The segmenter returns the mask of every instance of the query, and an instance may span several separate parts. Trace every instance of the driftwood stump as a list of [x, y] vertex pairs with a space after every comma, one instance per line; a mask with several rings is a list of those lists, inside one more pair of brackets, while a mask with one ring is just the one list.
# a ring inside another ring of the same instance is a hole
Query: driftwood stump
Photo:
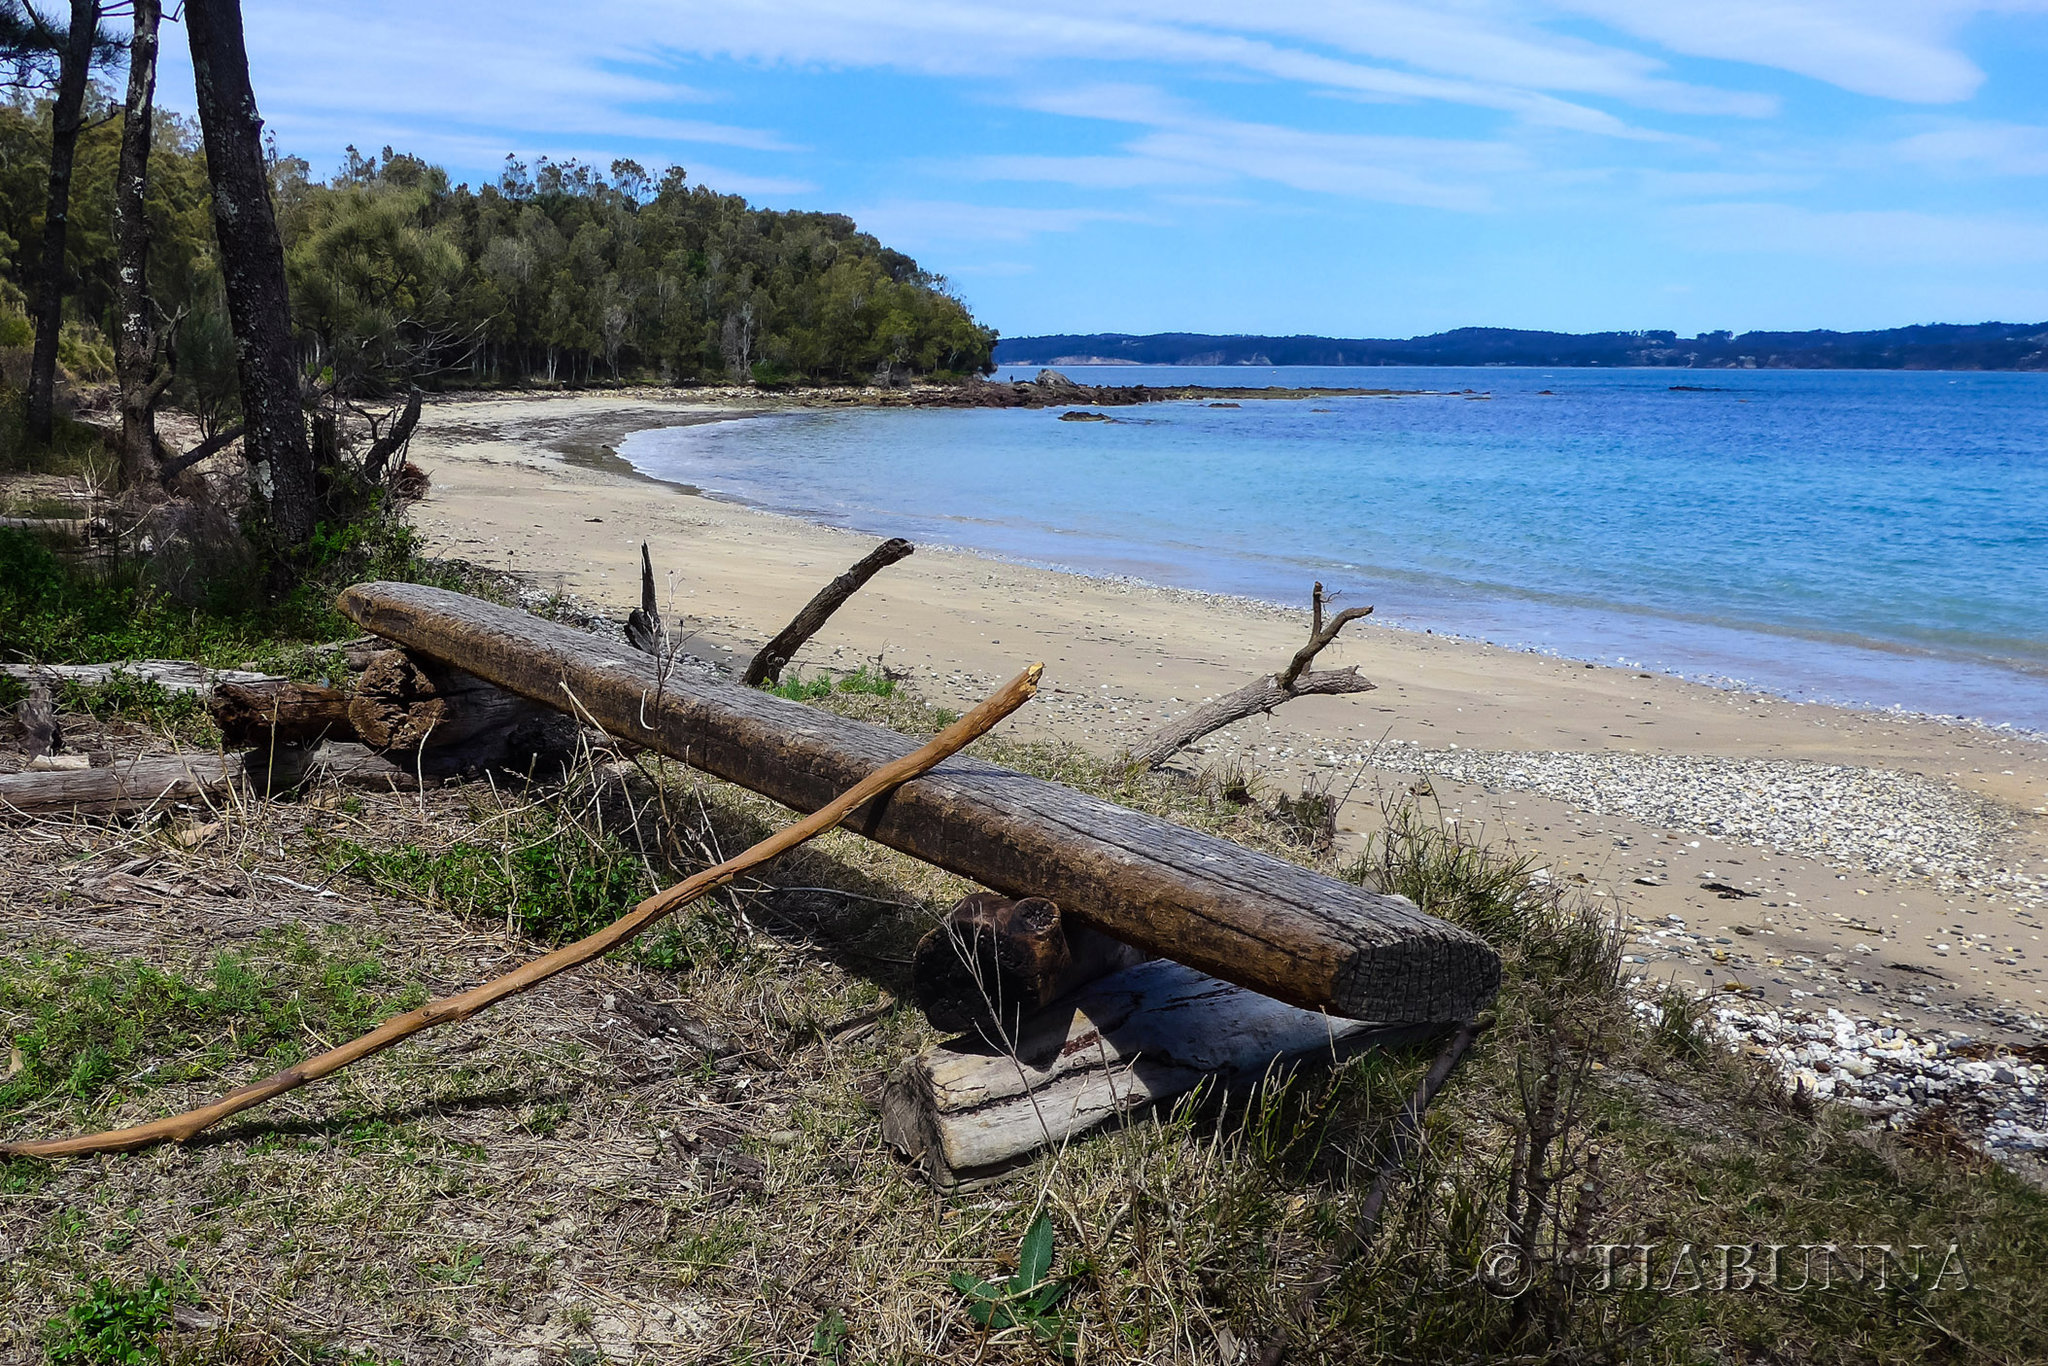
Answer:
[[1144, 959], [1143, 952], [1087, 929], [1063, 925], [1058, 905], [1042, 896], [1012, 900], [986, 891], [965, 897], [919, 944], [912, 959], [912, 994], [935, 1028], [973, 1033], [993, 1046], [1016, 1040], [1022, 1021], [1084, 983]]
[[438, 774], [496, 767], [524, 771], [537, 761], [561, 758], [573, 750], [580, 729], [572, 718], [501, 689], [469, 673], [423, 655], [388, 649], [368, 662], [346, 711], [356, 737], [371, 749], [392, 757], [402, 767], [420, 767]]
[[256, 683], [223, 683], [216, 686], [208, 701], [208, 709], [229, 745], [239, 747], [267, 747], [273, 744], [316, 743], [324, 739], [355, 741], [356, 732], [349, 718], [350, 696], [337, 690], [281, 680]]

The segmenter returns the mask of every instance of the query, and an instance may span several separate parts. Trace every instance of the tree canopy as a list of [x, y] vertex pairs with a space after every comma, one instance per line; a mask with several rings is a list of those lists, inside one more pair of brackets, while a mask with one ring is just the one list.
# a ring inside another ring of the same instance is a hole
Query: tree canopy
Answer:
[[[987, 372], [996, 340], [938, 278], [835, 213], [767, 210], [689, 182], [680, 167], [655, 177], [633, 161], [617, 160], [604, 170], [575, 161], [507, 161], [496, 183], [473, 189], [419, 158], [386, 148], [370, 157], [350, 148], [340, 169], [323, 182], [296, 156], [273, 159], [272, 188], [285, 245], [299, 358], [308, 373], [361, 394], [417, 383], [443, 385], [652, 381], [858, 382]], [[160, 113], [149, 178], [150, 287], [165, 315], [178, 315], [176, 400], [215, 425], [233, 407], [233, 368], [199, 136], [190, 122]], [[96, 88], [80, 145], [67, 263], [75, 283], [65, 364], [90, 370], [110, 330], [115, 285], [111, 206], [120, 132], [118, 106]], [[19, 288], [38, 252], [48, 152], [48, 103], [20, 96], [0, 107], [0, 278]]]

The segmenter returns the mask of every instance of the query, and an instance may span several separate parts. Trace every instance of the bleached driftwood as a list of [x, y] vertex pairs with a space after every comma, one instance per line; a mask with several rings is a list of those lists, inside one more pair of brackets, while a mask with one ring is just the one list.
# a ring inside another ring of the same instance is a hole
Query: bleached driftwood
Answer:
[[1252, 1084], [1274, 1067], [1300, 1061], [1336, 1061], [1365, 1049], [1405, 1043], [1437, 1031], [1440, 1025], [1372, 1025], [1300, 1009], [1161, 958], [1121, 970], [1026, 1022], [1016, 1055], [933, 1048], [903, 1062], [885, 1086], [882, 1102], [883, 1137], [907, 1156], [923, 1163], [929, 1181], [945, 1190], [988, 1179], [1022, 1162], [1041, 1149], [1186, 1093], [1212, 1077], [1223, 1086]]
[[103, 768], [33, 771], [0, 776], [0, 812], [34, 813], [68, 811], [90, 814], [124, 814], [147, 809], [162, 802], [192, 799], [222, 792], [242, 775], [245, 766], [239, 757], [196, 753], [122, 760]]
[[19, 679], [32, 680], [39, 677], [52, 681], [67, 681], [89, 686], [104, 685], [121, 675], [151, 682], [171, 693], [205, 692], [222, 683], [249, 684], [280, 681], [277, 676], [237, 669], [211, 669], [191, 661], [171, 660], [138, 660], [132, 661], [79, 665], [40, 665], [0, 664], [0, 671]]

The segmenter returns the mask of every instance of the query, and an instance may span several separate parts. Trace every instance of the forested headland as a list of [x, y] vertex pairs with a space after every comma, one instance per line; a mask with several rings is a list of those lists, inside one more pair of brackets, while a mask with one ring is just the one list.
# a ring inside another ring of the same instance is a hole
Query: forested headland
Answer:
[[[688, 181], [681, 167], [656, 176], [627, 159], [601, 169], [572, 161], [508, 162], [496, 183], [471, 188], [421, 159], [390, 149], [365, 157], [351, 147], [342, 166], [323, 179], [299, 156], [271, 157], [271, 188], [285, 248], [296, 343], [304, 369], [374, 389], [414, 382], [443, 386], [622, 381], [862, 382], [971, 375], [989, 369], [995, 339], [938, 278], [835, 213], [767, 210]], [[172, 402], [209, 416], [235, 400], [234, 364], [199, 130], [187, 120], [157, 112], [148, 191], [151, 290], [166, 315], [178, 318]], [[65, 302], [64, 367], [80, 380], [112, 377], [115, 292], [114, 186], [122, 132], [119, 102], [95, 91], [79, 138], [66, 260], [73, 287]], [[18, 98], [0, 108], [0, 345], [25, 348], [33, 338], [27, 308], [41, 245], [51, 142], [49, 101]]]
[[1598, 366], [1720, 368], [2048, 370], [2048, 323], [2020, 324], [1991, 322], [1976, 324], [1929, 324], [1869, 331], [1706, 332], [1687, 339], [1670, 330], [1620, 331], [1582, 334], [1475, 326], [1404, 339], [1168, 333], [1143, 335], [1109, 333], [1004, 338], [997, 348], [997, 361], [1011, 365], [1070, 365], [1093, 364], [1305, 366]]

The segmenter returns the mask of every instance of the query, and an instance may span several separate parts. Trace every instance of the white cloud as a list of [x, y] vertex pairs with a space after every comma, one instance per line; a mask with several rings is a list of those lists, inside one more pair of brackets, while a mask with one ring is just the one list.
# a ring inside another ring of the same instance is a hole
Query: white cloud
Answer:
[[1702, 250], [1817, 256], [1867, 264], [1931, 267], [2000, 267], [2048, 263], [2048, 224], [2004, 216], [1940, 214], [1903, 210], [1818, 210], [1772, 203], [1725, 203], [1673, 209], [1670, 218], [1688, 244]]
[[2002, 123], [1979, 122], [1953, 126], [1912, 135], [1893, 145], [1890, 153], [1904, 160], [1946, 171], [2024, 177], [2048, 175], [2048, 127]]
[[1562, 9], [1590, 16], [1678, 53], [1730, 60], [1786, 70], [1866, 95], [1908, 102], [1944, 103], [1967, 99], [1978, 90], [1985, 73], [1954, 44], [1955, 31], [1979, 11], [2041, 8], [2040, 0], [1976, 3], [1970, 0], [1686, 0], [1553, 0]]

